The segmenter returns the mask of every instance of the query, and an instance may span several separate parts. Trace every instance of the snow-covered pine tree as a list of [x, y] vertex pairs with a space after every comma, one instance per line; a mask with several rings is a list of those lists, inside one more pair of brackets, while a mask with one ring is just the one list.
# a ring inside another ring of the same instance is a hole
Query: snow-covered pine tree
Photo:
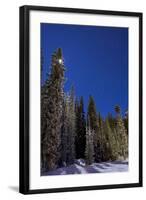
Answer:
[[68, 125], [68, 102], [67, 97], [64, 93], [63, 109], [62, 120], [63, 124], [62, 122], [61, 135], [61, 140], [60, 149], [61, 155], [59, 164], [61, 165], [59, 166], [66, 166], [67, 161], [67, 157], [68, 143], [67, 144], [68, 140], [68, 127], [67, 129]]
[[115, 127], [112, 131], [114, 139], [113, 142], [112, 151], [113, 157], [112, 155], [112, 160], [119, 160], [120, 150], [120, 145], [119, 138], [116, 131], [116, 129]]
[[114, 117], [113, 117], [111, 113], [108, 113], [107, 117], [108, 119], [109, 124], [111, 129], [114, 130], [115, 129], [116, 121]]
[[47, 122], [46, 117], [47, 110], [46, 103], [45, 104], [47, 97], [47, 96], [45, 92], [46, 90], [46, 85], [42, 85], [41, 88], [41, 168], [43, 169], [47, 167], [46, 164], [46, 158], [45, 153], [43, 148], [44, 144], [44, 141], [46, 133]]
[[76, 126], [75, 121], [76, 123], [75, 116], [75, 110], [74, 93], [74, 89], [72, 86], [70, 93], [65, 95], [64, 100], [64, 104], [63, 121], [62, 131], [61, 142], [61, 161], [64, 167], [65, 166], [68, 164], [72, 164], [74, 162], [75, 158], [75, 142]]
[[106, 119], [104, 124], [104, 128], [105, 140], [105, 149], [104, 147], [105, 155], [105, 161], [112, 160], [112, 144], [111, 146], [112, 140], [111, 142], [112, 138], [112, 131], [110, 127], [108, 119]]
[[46, 84], [43, 83], [43, 75], [44, 63], [44, 59], [43, 50], [41, 47], [41, 53], [40, 51], [41, 57], [41, 167], [42, 169], [46, 168], [45, 155], [44, 157], [43, 150], [43, 141], [45, 136], [46, 124], [46, 109], [45, 102], [47, 98], [46, 93], [45, 95], [46, 88]]
[[88, 117], [87, 124], [88, 128], [90, 126], [91, 131], [95, 132], [94, 133], [93, 144], [94, 148], [95, 160], [96, 162], [100, 161], [99, 158], [99, 152], [100, 154], [99, 145], [99, 141], [98, 139], [100, 138], [97, 138], [98, 132], [98, 123], [97, 119], [96, 106], [94, 100], [92, 96], [90, 96], [89, 99], [87, 114], [87, 119]]
[[113, 117], [111, 113], [108, 113], [107, 119], [112, 132], [112, 134], [110, 140], [111, 145], [112, 149], [112, 154], [111, 158], [112, 160], [116, 160], [119, 159], [119, 154], [120, 150], [119, 147], [120, 149], [118, 134], [117, 136], [116, 129], [116, 121], [115, 117]]
[[105, 149], [106, 151], [106, 160], [117, 160], [119, 156], [119, 143], [118, 138], [116, 133], [116, 129], [114, 128], [112, 129], [110, 125], [108, 117], [107, 117], [105, 121], [105, 131], [106, 141], [106, 145]]
[[67, 163], [70, 164], [74, 163], [75, 157], [75, 142], [76, 126], [76, 121], [75, 108], [75, 104], [74, 89], [72, 85], [68, 100], [67, 104], [68, 102], [67, 116], [68, 124], [67, 122], [68, 128], [67, 127], [68, 131], [68, 152]]
[[81, 115], [82, 129], [82, 135], [80, 144], [82, 148], [80, 151], [81, 154], [81, 158], [85, 158], [85, 154], [86, 140], [86, 122], [84, 108], [84, 100], [82, 95], [80, 98], [80, 105]]
[[99, 112], [98, 114], [98, 118], [97, 116], [98, 122], [98, 131], [97, 138], [99, 142], [98, 143], [98, 149], [99, 151], [98, 160], [102, 161], [101, 162], [106, 160], [106, 152], [105, 150], [106, 146], [105, 148], [106, 142], [106, 138], [104, 130], [104, 120], [103, 120], [101, 115], [100, 114]]
[[83, 97], [81, 97], [79, 103], [77, 99], [76, 100], [75, 104], [76, 120], [76, 131], [75, 144], [76, 154], [76, 158], [83, 158], [84, 160], [85, 156], [85, 152], [86, 140], [86, 123], [84, 109], [84, 104]]
[[115, 106], [115, 111], [117, 115], [116, 116], [116, 133], [118, 138], [120, 150], [119, 148], [119, 151], [120, 156], [122, 159], [126, 159], [128, 156], [128, 137], [124, 124], [123, 120], [121, 116], [121, 111], [120, 106]]
[[63, 99], [64, 95], [63, 91], [64, 81], [64, 73], [65, 69], [63, 61], [62, 50], [59, 48], [52, 56], [52, 60], [50, 73], [48, 78], [43, 89], [42, 94], [41, 101], [42, 99], [42, 104], [41, 108], [42, 108], [41, 124], [42, 138], [41, 138], [43, 157], [43, 162], [45, 162], [45, 166], [46, 166], [48, 170], [56, 168], [60, 155], [59, 149], [61, 141], [61, 131], [62, 123], [63, 103]]
[[79, 107], [79, 102], [77, 98], [76, 97], [75, 104], [75, 108], [76, 122], [76, 128], [75, 143], [75, 155], [76, 159], [79, 159], [80, 157], [80, 139], [79, 141], [80, 136], [79, 138], [80, 133], [80, 129], [81, 119], [81, 115]]
[[93, 163], [94, 161], [94, 147], [93, 143], [95, 132], [94, 134], [94, 130], [91, 130], [90, 124], [90, 120], [87, 118], [88, 123], [87, 121], [88, 126], [87, 124], [86, 129], [86, 146], [85, 153], [86, 163], [89, 165]]

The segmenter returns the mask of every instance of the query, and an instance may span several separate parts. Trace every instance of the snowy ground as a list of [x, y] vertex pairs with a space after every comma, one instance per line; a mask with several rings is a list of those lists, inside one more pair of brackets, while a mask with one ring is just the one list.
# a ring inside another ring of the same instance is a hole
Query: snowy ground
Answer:
[[76, 160], [75, 164], [70, 165], [70, 166], [59, 168], [55, 170], [46, 172], [43, 172], [42, 175], [58, 175], [75, 174], [80, 174], [95, 173], [99, 173], [116, 172], [123, 172], [128, 171], [128, 161], [116, 161], [110, 162], [94, 163], [90, 165], [85, 165], [84, 160]]

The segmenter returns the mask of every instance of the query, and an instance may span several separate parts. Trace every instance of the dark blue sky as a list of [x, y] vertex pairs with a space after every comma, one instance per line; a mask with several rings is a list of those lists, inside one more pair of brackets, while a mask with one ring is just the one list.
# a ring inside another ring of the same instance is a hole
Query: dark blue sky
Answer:
[[46, 74], [49, 70], [51, 63], [51, 56], [54, 51], [59, 47], [61, 47], [63, 51], [63, 54], [67, 70], [65, 75], [67, 78], [65, 85], [65, 91], [69, 91], [71, 85], [74, 85], [76, 94], [77, 97], [84, 96], [85, 112], [87, 108], [89, 95], [92, 95], [95, 99], [97, 111], [100, 111], [103, 116], [106, 116], [108, 112], [114, 113], [114, 106], [117, 104], [121, 106], [123, 113], [127, 110], [128, 106], [128, 28], [109, 27], [89, 26], [71, 25], [55, 24], [51, 24], [41, 23], [41, 46], [43, 50], [44, 61], [43, 80], [45, 80]]

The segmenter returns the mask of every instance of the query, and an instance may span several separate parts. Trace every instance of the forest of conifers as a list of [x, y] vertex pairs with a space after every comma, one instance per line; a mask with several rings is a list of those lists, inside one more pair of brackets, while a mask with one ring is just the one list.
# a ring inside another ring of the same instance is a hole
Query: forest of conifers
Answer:
[[[84, 101], [83, 96], [79, 97], [76, 97], [73, 85], [68, 93], [64, 93], [64, 85], [66, 80], [65, 75], [65, 67], [61, 49], [59, 48], [53, 53], [51, 63], [51, 68], [46, 80], [41, 86], [41, 170], [53, 170], [60, 167], [70, 165], [74, 163], [76, 159], [84, 159], [87, 165], [97, 162], [102, 162], [118, 160], [123, 160], [128, 158], [128, 110], [122, 117], [120, 106], [115, 105], [115, 116], [107, 112], [107, 116], [103, 118], [98, 110], [97, 112], [94, 99], [94, 95], [89, 97], [87, 111], [85, 114]], [[43, 72], [43, 55], [41, 61]]]

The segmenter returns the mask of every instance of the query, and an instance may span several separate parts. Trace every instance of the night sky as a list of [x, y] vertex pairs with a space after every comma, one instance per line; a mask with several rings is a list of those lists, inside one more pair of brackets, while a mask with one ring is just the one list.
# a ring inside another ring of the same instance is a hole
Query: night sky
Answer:
[[101, 111], [100, 112], [104, 118], [109, 112], [114, 114], [114, 105], [120, 105], [123, 113], [128, 109], [128, 28], [108, 27], [94, 26], [72, 25], [55, 24], [51, 24], [41, 23], [41, 47], [43, 50], [44, 63], [43, 70], [43, 82], [46, 78], [46, 73], [49, 72], [50, 67], [51, 63], [51, 56], [54, 51], [58, 48], [62, 48], [66, 68], [67, 68], [65, 75], [67, 79], [65, 86], [65, 90], [66, 92], [70, 90], [71, 85], [74, 85], [75, 91], [77, 97], [84, 96], [85, 112], [87, 109], [89, 95], [93, 95], [96, 105], [97, 111]]

